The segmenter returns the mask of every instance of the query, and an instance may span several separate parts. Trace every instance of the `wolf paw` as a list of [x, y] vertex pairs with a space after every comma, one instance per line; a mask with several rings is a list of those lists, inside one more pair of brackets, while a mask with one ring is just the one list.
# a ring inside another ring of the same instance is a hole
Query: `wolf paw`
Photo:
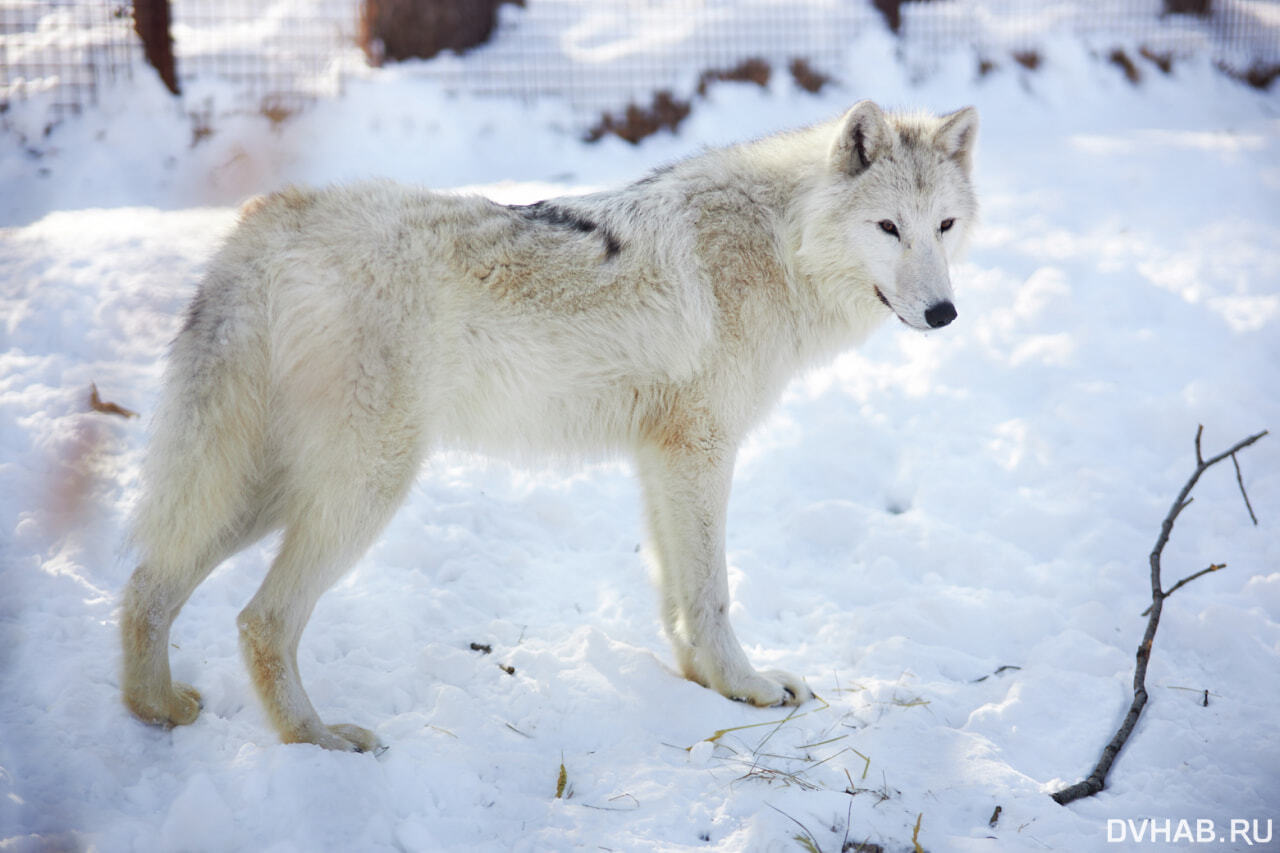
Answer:
[[762, 675], [782, 685], [785, 696], [777, 705], [784, 706], [799, 706], [812, 699], [815, 695], [803, 678], [781, 670], [769, 670], [762, 673]]
[[194, 722], [203, 706], [199, 692], [193, 686], [174, 681], [159, 697], [150, 696], [126, 695], [125, 702], [132, 713], [144, 722], [169, 728]]
[[770, 670], [754, 673], [740, 683], [731, 686], [729, 690], [722, 692], [731, 699], [752, 704], [758, 707], [771, 707], [798, 706], [811, 699], [815, 696], [802, 678], [780, 670]]
[[285, 738], [286, 742], [308, 742], [333, 751], [381, 754], [386, 748], [372, 732], [364, 728], [348, 724], [329, 725], [291, 738]]
[[330, 732], [351, 744], [353, 751], [360, 752], [379, 753], [387, 749], [371, 730], [349, 724], [327, 725]]

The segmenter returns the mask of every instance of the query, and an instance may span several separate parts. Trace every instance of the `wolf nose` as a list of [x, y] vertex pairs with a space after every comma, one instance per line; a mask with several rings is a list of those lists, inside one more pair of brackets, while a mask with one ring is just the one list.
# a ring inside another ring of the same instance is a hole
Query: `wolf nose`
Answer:
[[931, 328], [939, 328], [947, 325], [956, 318], [957, 312], [953, 304], [949, 301], [942, 301], [925, 310], [925, 320]]

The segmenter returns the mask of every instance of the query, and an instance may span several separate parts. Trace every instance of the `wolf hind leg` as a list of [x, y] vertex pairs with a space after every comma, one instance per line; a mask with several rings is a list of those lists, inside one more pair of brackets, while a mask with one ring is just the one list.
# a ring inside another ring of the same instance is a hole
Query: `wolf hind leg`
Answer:
[[121, 623], [124, 658], [123, 662], [122, 695], [127, 708], [143, 722], [167, 727], [189, 724], [195, 720], [202, 706], [200, 694], [191, 685], [172, 681], [168, 653], [170, 627], [184, 601], [213, 566], [201, 567], [185, 574], [194, 580], [187, 589], [167, 583], [145, 564], [136, 569], [125, 591]]
[[350, 724], [326, 725], [318, 715], [301, 682], [297, 659], [300, 638], [320, 596], [356, 563], [397, 509], [412, 482], [420, 460], [417, 452], [406, 452], [393, 459], [370, 460], [363, 468], [354, 463], [350, 471], [307, 472], [310, 488], [289, 506], [282, 546], [257, 593], [238, 617], [241, 649], [254, 686], [272, 723], [284, 743], [313, 743], [332, 750], [363, 752], [378, 750], [382, 745], [372, 731]]
[[124, 653], [122, 691], [125, 704], [134, 715], [144, 722], [168, 727], [189, 724], [195, 720], [202, 706], [200, 693], [191, 685], [172, 681], [168, 653], [171, 626], [184, 602], [217, 563], [217, 559], [205, 558], [179, 570], [159, 571], [150, 564], [139, 564], [125, 589], [121, 626]]
[[382, 526], [382, 520], [364, 517], [358, 523], [332, 524], [321, 511], [315, 517], [296, 520], [287, 526], [282, 547], [258, 592], [237, 618], [242, 652], [255, 689], [283, 743], [307, 742], [338, 751], [375, 751], [381, 744], [372, 732], [354, 725], [327, 725], [321, 721], [302, 684], [296, 658], [301, 636], [320, 596], [354, 564]]
[[157, 553], [136, 568], [124, 590], [121, 623], [123, 650], [122, 694], [125, 704], [136, 717], [147, 723], [169, 727], [188, 724], [195, 720], [202, 706], [201, 696], [193, 686], [171, 680], [169, 657], [169, 638], [172, 625], [182, 607], [193, 592], [223, 560], [260, 538], [265, 530], [249, 521], [232, 527], [220, 535], [218, 540], [185, 560], [164, 559]]

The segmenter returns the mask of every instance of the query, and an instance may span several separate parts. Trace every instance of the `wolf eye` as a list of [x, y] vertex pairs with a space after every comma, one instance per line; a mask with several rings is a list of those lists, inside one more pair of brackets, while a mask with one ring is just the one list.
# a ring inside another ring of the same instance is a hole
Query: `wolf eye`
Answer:
[[895, 237], [899, 237], [898, 227], [891, 221], [886, 219], [879, 222], [878, 225], [882, 231]]
[[955, 218], [949, 218], [942, 221], [940, 225], [940, 231], [944, 233], [948, 231], [954, 226], [955, 222]]

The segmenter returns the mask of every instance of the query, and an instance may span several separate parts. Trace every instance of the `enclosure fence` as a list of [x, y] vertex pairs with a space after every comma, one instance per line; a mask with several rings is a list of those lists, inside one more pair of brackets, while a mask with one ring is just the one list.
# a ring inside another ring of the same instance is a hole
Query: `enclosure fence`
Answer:
[[[501, 4], [492, 36], [462, 59], [450, 52], [402, 67], [454, 93], [560, 99], [585, 118], [651, 100], [661, 90], [687, 98], [707, 76], [745, 74], [751, 79], [789, 71], [800, 85], [820, 85], [825, 78], [841, 78], [851, 46], [871, 28], [895, 32], [897, 58], [923, 76], [959, 50], [970, 55], [975, 75], [1016, 61], [1033, 68], [1039, 51], [1051, 39], [1066, 36], [1083, 39], [1099, 51], [1123, 50], [1161, 65], [1198, 53], [1240, 73], [1253, 70], [1268, 85], [1280, 64], [1280, 2], [1272, 0], [1105, 0], [1053, 3], [1032, 0], [640, 0], [527, 0], [521, 5]], [[187, 111], [292, 110], [311, 100], [341, 92], [345, 81], [367, 72], [367, 52], [356, 45], [362, 5], [355, 0], [172, 0], [169, 27], [177, 88]], [[17, 100], [40, 101], [54, 117], [97, 103], [120, 80], [159, 82], [158, 72], [147, 64], [134, 21], [134, 5], [118, 0], [0, 0], [0, 114]]]

